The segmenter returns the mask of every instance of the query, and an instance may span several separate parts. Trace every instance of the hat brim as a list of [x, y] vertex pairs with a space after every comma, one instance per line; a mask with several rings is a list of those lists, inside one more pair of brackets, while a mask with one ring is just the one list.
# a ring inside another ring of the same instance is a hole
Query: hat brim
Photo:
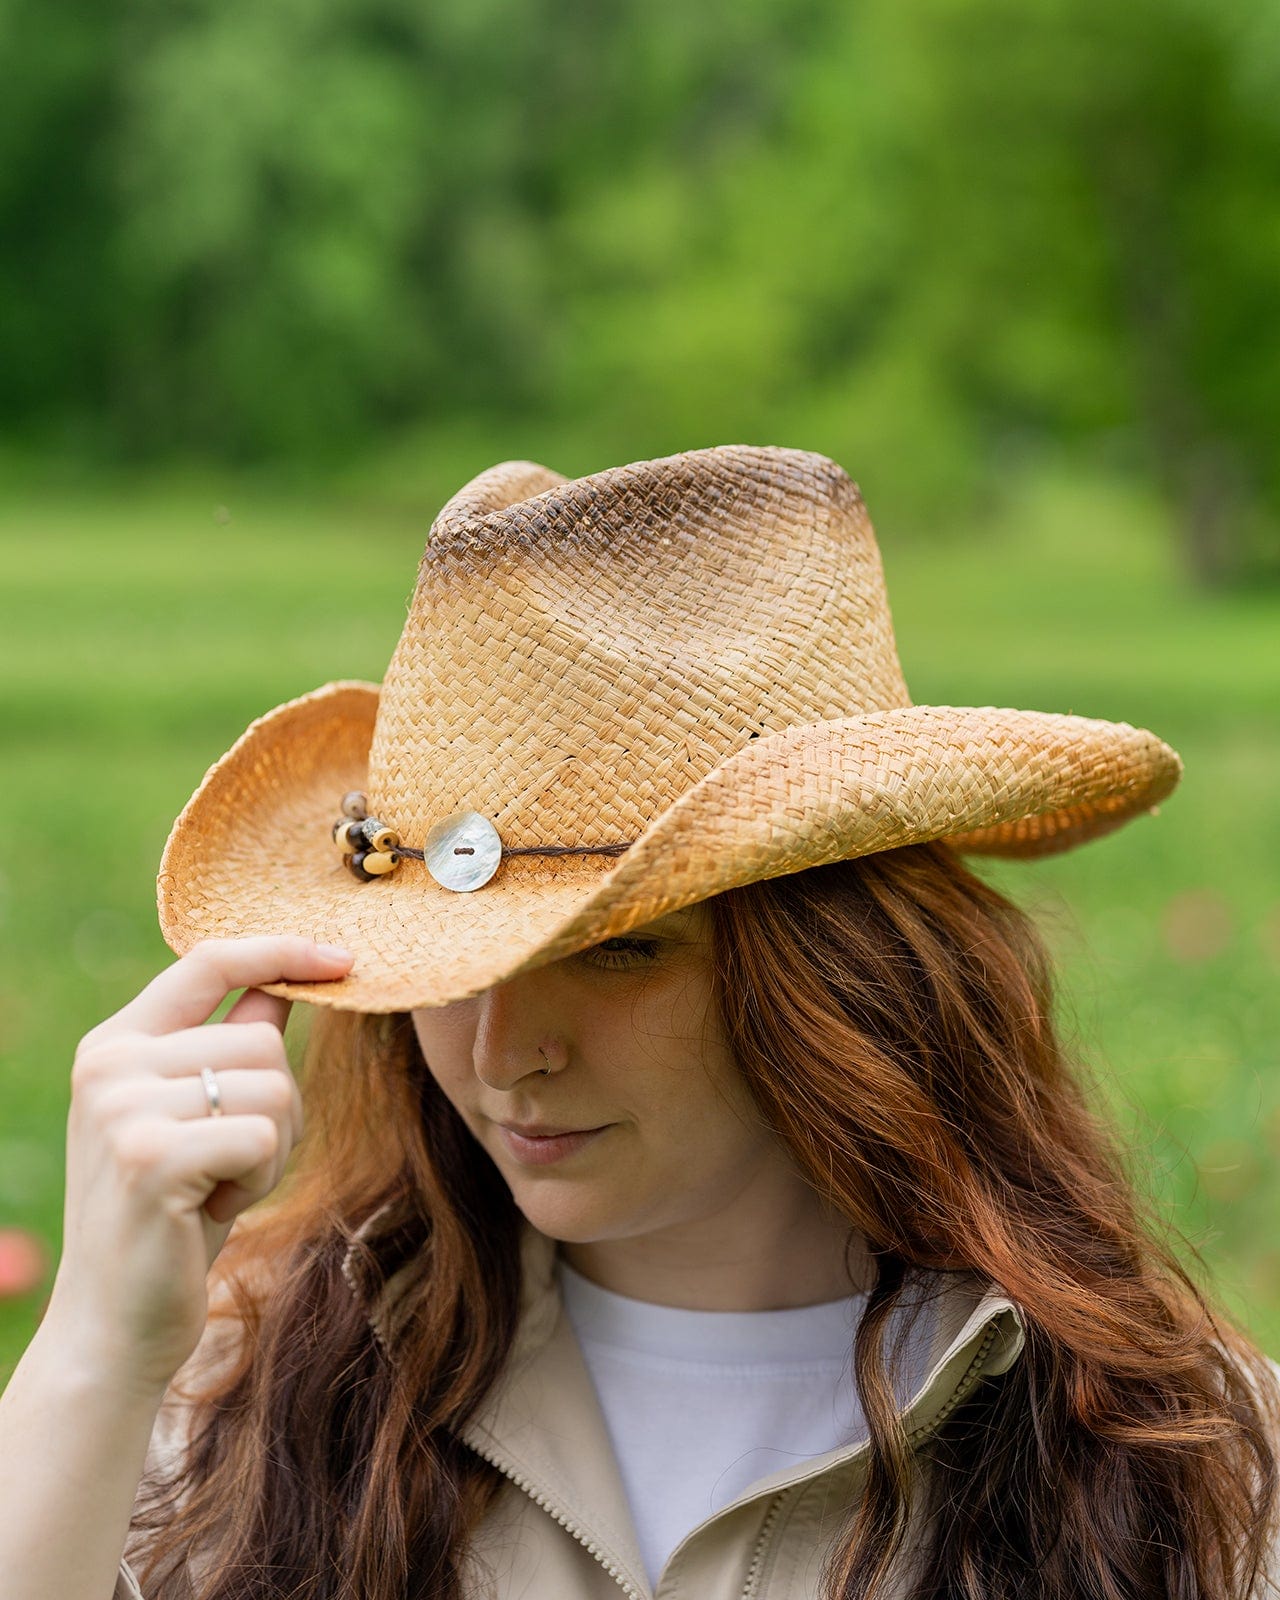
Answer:
[[1178, 754], [1148, 730], [1080, 716], [991, 707], [910, 706], [813, 724], [755, 738], [716, 767], [649, 825], [623, 856], [507, 857], [489, 882], [469, 893], [445, 889], [411, 857], [385, 878], [361, 884], [343, 866], [329, 833], [343, 793], [364, 788], [380, 686], [350, 679], [326, 685], [260, 716], [208, 772], [172, 827], [156, 883], [164, 939], [179, 956], [205, 938], [288, 933], [344, 944], [356, 954], [350, 974], [338, 981], [263, 984], [268, 993], [340, 1009], [385, 1013], [447, 1004], [740, 884], [940, 837], [964, 852], [1030, 858], [1070, 849], [1113, 830], [1156, 805], [1175, 788], [1183, 768]]

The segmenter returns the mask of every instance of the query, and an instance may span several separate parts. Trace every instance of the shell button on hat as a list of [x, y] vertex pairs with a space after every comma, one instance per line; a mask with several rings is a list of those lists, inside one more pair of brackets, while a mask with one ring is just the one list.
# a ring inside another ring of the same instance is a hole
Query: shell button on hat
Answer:
[[1181, 778], [1179, 755], [1149, 730], [1078, 715], [991, 706], [913, 705], [899, 665], [877, 541], [857, 486], [836, 462], [805, 450], [731, 445], [631, 463], [572, 480], [527, 460], [498, 464], [466, 485], [442, 508], [429, 533], [403, 632], [381, 683], [338, 679], [261, 715], [211, 768], [175, 822], [162, 855], [157, 886], [161, 930], [178, 954], [205, 938], [289, 932], [350, 947], [356, 961], [341, 981], [270, 983], [267, 992], [344, 1009], [385, 1012], [448, 1004], [736, 885], [936, 838], [963, 852], [1029, 858], [1080, 846], [1155, 808]]

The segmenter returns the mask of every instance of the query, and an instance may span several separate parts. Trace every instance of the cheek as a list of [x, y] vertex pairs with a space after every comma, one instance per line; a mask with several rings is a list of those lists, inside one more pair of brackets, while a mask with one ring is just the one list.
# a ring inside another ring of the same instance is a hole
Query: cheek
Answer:
[[768, 1166], [768, 1142], [737, 1107], [716, 1093], [701, 1067], [663, 1073], [668, 1089], [660, 1095], [650, 1089], [636, 1109], [637, 1120], [610, 1167], [600, 1173], [600, 1201], [608, 1205], [610, 1214], [648, 1227], [687, 1222], [722, 1211], [752, 1186]]
[[474, 1079], [468, 1047], [461, 1024], [444, 1015], [445, 1007], [439, 1015], [413, 1016], [413, 1024], [420, 1048], [430, 1074], [447, 1098], [459, 1112], [465, 1115], [467, 1111], [467, 1095]]
[[661, 1138], [662, 1147], [683, 1157], [694, 1152], [715, 1152], [731, 1158], [734, 1151], [757, 1146], [754, 1107], [727, 1045], [707, 984], [686, 977], [663, 993], [654, 993], [651, 1004], [637, 1009], [631, 1020], [637, 1031], [617, 1040], [616, 1060], [628, 1062], [630, 1068], [610, 1075], [621, 1104], [629, 1104], [642, 1130]]
[[687, 1178], [735, 1168], [755, 1158], [760, 1146], [760, 1134], [743, 1089], [725, 1063], [692, 1059], [678, 1064], [671, 1064], [636, 1076], [630, 1098], [640, 1145], [650, 1162], [677, 1176], [683, 1172]]

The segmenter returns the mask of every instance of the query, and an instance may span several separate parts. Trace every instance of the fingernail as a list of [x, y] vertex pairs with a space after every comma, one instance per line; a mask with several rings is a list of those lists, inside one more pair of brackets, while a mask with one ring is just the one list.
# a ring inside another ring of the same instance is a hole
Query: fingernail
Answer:
[[323, 943], [317, 943], [316, 948], [317, 953], [327, 959], [338, 961], [345, 961], [353, 959], [353, 953], [348, 949], [340, 945]]

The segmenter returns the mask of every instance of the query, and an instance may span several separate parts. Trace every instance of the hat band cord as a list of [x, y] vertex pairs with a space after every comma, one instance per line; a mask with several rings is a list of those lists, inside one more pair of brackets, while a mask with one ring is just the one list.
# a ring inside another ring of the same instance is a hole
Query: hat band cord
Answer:
[[[585, 847], [559, 846], [531, 847], [510, 847], [503, 845], [503, 856], [526, 855], [559, 855], [595, 853], [617, 855], [628, 849], [633, 841]], [[392, 848], [396, 854], [422, 860], [427, 858], [424, 850], [397, 844]], [[474, 855], [474, 847], [461, 846], [454, 849], [453, 855]]]
[[[366, 797], [356, 790], [344, 795], [341, 815], [333, 826], [330, 835], [342, 854], [343, 862], [359, 881], [366, 882], [393, 872], [403, 857], [421, 860], [444, 887], [463, 889], [477, 887], [491, 877], [501, 857], [530, 855], [559, 856], [583, 854], [622, 855], [634, 841], [592, 846], [567, 846], [561, 845], [509, 847], [502, 843], [489, 820], [469, 811], [461, 813], [439, 825], [447, 829], [464, 821], [476, 822], [486, 830], [480, 853], [486, 857], [475, 874], [441, 872], [439, 865], [440, 844], [433, 851], [401, 844], [398, 833], [379, 819], [368, 815]], [[448, 857], [476, 857], [476, 845], [463, 843], [446, 848]]]

